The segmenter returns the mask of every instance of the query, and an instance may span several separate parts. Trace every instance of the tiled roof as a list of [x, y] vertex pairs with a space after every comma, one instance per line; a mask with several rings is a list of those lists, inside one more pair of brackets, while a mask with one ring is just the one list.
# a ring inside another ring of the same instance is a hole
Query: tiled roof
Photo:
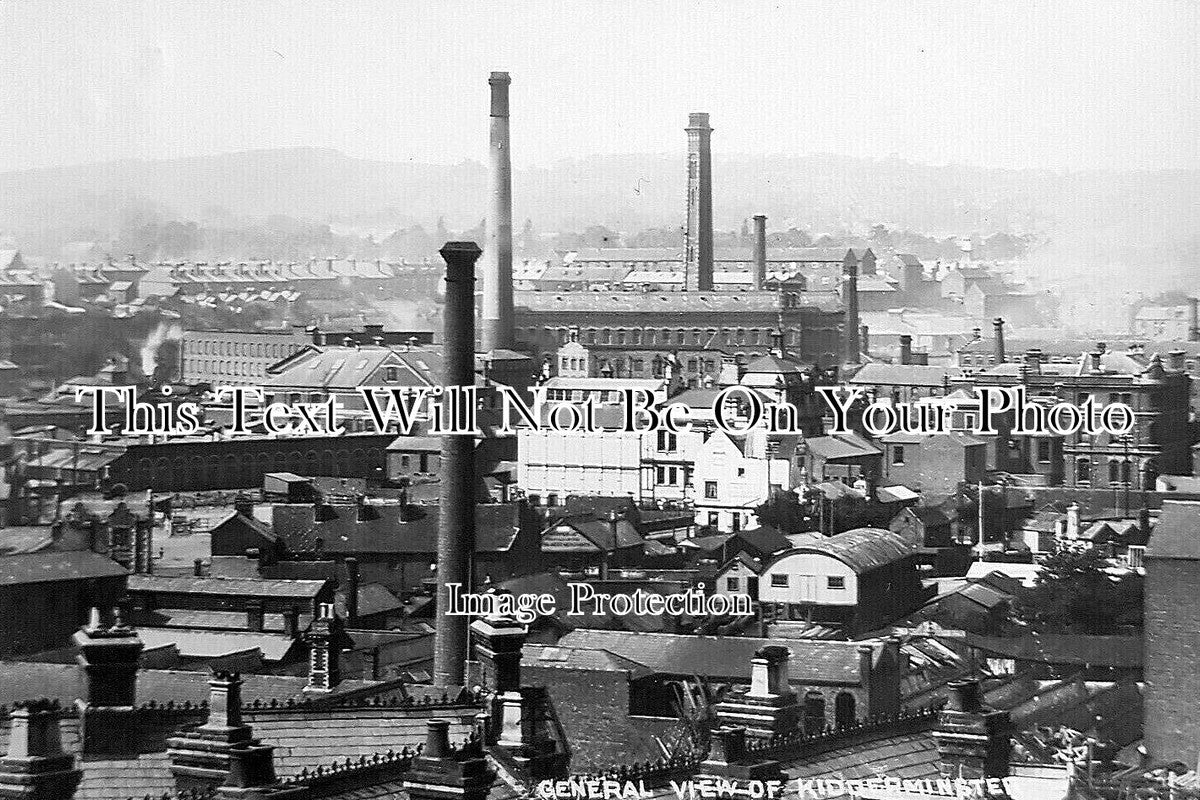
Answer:
[[758, 649], [769, 644], [786, 646], [793, 651], [789, 667], [790, 679], [796, 682], [829, 685], [858, 684], [862, 679], [857, 648], [865, 642], [844, 642], [685, 635], [580, 629], [570, 632], [559, 641], [559, 646], [603, 650], [643, 666], [658, 674], [693, 675], [699, 669], [712, 678], [749, 678], [751, 660]]
[[0, 584], [9, 585], [110, 577], [127, 575], [128, 571], [118, 563], [104, 556], [88, 551], [69, 551], [65, 552], [40, 552], [0, 556]]

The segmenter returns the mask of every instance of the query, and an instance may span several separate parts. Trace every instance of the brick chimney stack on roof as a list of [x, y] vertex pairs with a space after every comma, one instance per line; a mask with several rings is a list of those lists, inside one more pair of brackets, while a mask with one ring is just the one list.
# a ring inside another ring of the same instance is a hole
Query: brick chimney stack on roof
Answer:
[[60, 726], [61, 710], [56, 701], [42, 699], [15, 704], [9, 713], [10, 729], [7, 754], [0, 762], [0, 797], [33, 800], [71, 800], [82, 777], [73, 756], [63, 753]]

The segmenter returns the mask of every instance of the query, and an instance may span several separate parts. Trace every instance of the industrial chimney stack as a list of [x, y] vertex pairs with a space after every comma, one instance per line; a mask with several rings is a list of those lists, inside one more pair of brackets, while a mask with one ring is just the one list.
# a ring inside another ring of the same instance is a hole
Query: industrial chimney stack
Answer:
[[711, 291], [713, 287], [714, 260], [713, 245], [711, 144], [712, 129], [709, 125], [709, 115], [705, 113], [691, 113], [687, 129], [688, 139], [687, 221], [685, 247], [685, 288], [690, 291]]
[[1006, 358], [1004, 335], [1004, 320], [998, 317], [993, 320], [994, 336], [994, 360], [997, 365], [1004, 363]]
[[761, 290], [765, 287], [767, 275], [766, 228], [766, 215], [755, 215], [753, 219], [754, 225], [753, 233], [754, 237], [753, 244], [753, 290]]
[[[434, 648], [434, 684], [438, 686], [464, 686], [467, 652], [468, 616], [449, 614], [449, 584], [458, 584], [463, 594], [471, 592], [472, 576], [471, 566], [475, 549], [474, 436], [469, 433], [443, 435], [441, 445], [440, 507], [437, 540], [437, 571], [436, 626]], [[443, 382], [446, 387], [469, 387], [474, 385], [474, 269], [481, 252], [475, 242], [449, 242], [439, 251], [446, 263], [446, 282], [443, 324], [444, 372]]]
[[845, 308], [845, 319], [843, 329], [846, 364], [861, 364], [860, 324], [858, 300], [858, 259], [852, 254], [848, 254], [843, 264], [843, 301]]
[[486, 244], [483, 273], [482, 348], [485, 352], [495, 349], [510, 349], [514, 348], [512, 265], [512, 203], [509, 116], [509, 86], [512, 80], [507, 72], [492, 72], [489, 79], [491, 98], [489, 156], [489, 185], [490, 195], [486, 225]]

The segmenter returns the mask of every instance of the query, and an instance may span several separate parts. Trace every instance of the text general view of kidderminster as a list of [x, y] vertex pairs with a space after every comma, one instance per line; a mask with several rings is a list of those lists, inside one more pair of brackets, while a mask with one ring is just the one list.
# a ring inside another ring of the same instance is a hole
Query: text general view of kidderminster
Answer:
[[1184, 2], [768, 2], [577, 0], [231, 4], [206, 0], [186, 5], [0, 3], [0, 107], [9, 126], [0, 143], [0, 800], [576, 800], [819, 799], [1200, 800], [1200, 5]]

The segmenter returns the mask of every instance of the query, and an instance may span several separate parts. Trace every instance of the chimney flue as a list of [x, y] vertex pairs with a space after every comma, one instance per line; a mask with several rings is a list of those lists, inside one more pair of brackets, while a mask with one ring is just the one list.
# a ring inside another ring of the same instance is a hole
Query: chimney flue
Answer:
[[713, 235], [712, 208], [711, 137], [712, 131], [707, 113], [691, 113], [686, 131], [688, 136], [687, 208], [687, 222], [685, 244], [685, 289], [695, 291], [711, 291], [713, 287]]
[[906, 334], [899, 336], [900, 348], [900, 364], [905, 365], [913, 364], [912, 342], [912, 336]]
[[[468, 616], [449, 614], [449, 584], [457, 584], [464, 595], [471, 591], [470, 563], [475, 550], [474, 437], [469, 434], [449, 434], [442, 437], [441, 449], [440, 512], [438, 524], [437, 552], [438, 560], [437, 614], [434, 655], [434, 685], [463, 686], [466, 667]], [[471, 387], [474, 383], [474, 268], [481, 252], [474, 242], [449, 242], [439, 251], [446, 263], [446, 281], [443, 340], [445, 372], [443, 382], [446, 387]]]
[[494, 349], [509, 349], [513, 347], [512, 230], [512, 205], [509, 112], [509, 89], [511, 78], [507, 72], [492, 72], [489, 78], [491, 100], [489, 154], [489, 182], [490, 196], [486, 229], [486, 255], [483, 272], [484, 306], [482, 316], [482, 347], [485, 352]]
[[1005, 362], [1004, 320], [998, 317], [993, 320], [994, 334], [994, 354], [996, 364], [1001, 364]]
[[752, 218], [754, 223], [753, 236], [753, 289], [762, 290], [766, 284], [767, 274], [766, 229], [766, 215], [756, 215]]

